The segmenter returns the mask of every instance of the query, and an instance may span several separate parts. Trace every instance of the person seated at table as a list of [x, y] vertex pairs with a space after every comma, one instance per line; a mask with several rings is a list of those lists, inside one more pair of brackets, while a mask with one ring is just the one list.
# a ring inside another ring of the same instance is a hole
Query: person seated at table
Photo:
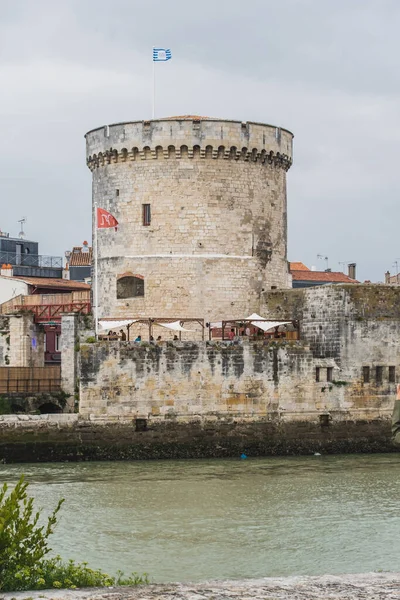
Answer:
[[120, 333], [120, 338], [122, 341], [126, 341], [127, 337], [124, 331], [121, 328]]
[[179, 339], [177, 335], [174, 335], [174, 336], [173, 340], [176, 341], [180, 340]]
[[142, 341], [141, 334], [140, 336], [139, 334], [135, 340], [136, 343], [140, 343]]
[[159, 336], [158, 336], [156, 341], [158, 342], [156, 343], [161, 343], [162, 342], [162, 338], [160, 334]]

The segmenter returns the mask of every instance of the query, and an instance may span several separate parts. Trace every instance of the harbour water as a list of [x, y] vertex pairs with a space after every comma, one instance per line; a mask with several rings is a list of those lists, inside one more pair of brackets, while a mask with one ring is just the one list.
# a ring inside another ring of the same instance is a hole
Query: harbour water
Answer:
[[0, 482], [14, 483], [23, 472], [30, 483], [30, 492], [47, 513], [61, 497], [65, 498], [52, 546], [55, 552], [113, 573], [120, 569], [125, 572], [147, 572], [152, 582], [193, 581], [215, 579], [294, 575], [310, 575], [400, 570], [400, 453], [375, 455], [320, 456], [234, 460], [209, 460], [0, 465]]

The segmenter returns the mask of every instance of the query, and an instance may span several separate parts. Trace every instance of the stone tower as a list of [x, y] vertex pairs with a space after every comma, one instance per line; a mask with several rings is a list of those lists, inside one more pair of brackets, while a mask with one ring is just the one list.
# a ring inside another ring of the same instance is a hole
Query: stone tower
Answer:
[[192, 116], [185, 116], [145, 121], [121, 123], [99, 128], [86, 133], [87, 163], [93, 175], [93, 202], [112, 213], [119, 222], [119, 230], [99, 229], [99, 317], [196, 317], [214, 320], [243, 317], [259, 309], [260, 295], [266, 289], [288, 287], [286, 173], [292, 162], [292, 134], [287, 130], [264, 124], [223, 120]]

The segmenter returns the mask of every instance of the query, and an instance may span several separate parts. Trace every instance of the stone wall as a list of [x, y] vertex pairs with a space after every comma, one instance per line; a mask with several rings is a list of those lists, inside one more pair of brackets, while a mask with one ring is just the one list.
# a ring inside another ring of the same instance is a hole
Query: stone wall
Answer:
[[242, 419], [227, 416], [219, 419], [215, 417], [186, 419], [134, 419], [119, 417], [96, 416], [86, 417], [75, 414], [42, 415], [0, 415], [0, 462], [43, 462], [56, 461], [162, 459], [171, 458], [210, 458], [239, 457], [243, 452], [250, 457], [272, 455], [292, 455], [320, 453], [373, 452], [385, 452], [396, 451], [391, 441], [390, 422], [386, 418], [341, 420], [334, 420], [328, 424], [316, 418], [301, 421], [271, 420], [265, 417]]
[[0, 366], [8, 366], [10, 359], [10, 333], [9, 318], [1, 316], [0, 319]]
[[[291, 163], [292, 147], [292, 134], [282, 129], [266, 125], [215, 120], [170, 119], [157, 121], [119, 124], [92, 131], [86, 135], [88, 164], [93, 174], [93, 201], [113, 214], [119, 222], [118, 233], [111, 229], [99, 229], [99, 298], [100, 316], [185, 317], [200, 317], [207, 321], [224, 317], [243, 317], [259, 308], [261, 292], [273, 286], [285, 288], [289, 285], [286, 255], [286, 172]], [[118, 282], [125, 276], [136, 276], [144, 282], [144, 296], [116, 298]], [[149, 226], [143, 225], [142, 212], [144, 203], [151, 205], [151, 222]]]
[[[117, 342], [86, 345], [81, 347], [80, 368], [80, 414], [85, 415], [117, 415], [131, 418], [187, 420], [209, 418], [267, 419], [283, 421], [304, 420], [319, 420], [321, 416], [328, 414], [330, 419], [368, 419], [390, 416], [396, 386], [385, 377], [379, 386], [372, 378], [368, 386], [362, 382], [364, 355], [345, 366], [332, 357], [315, 357], [307, 344], [299, 342], [249, 342], [245, 340], [240, 346], [211, 342], [168, 342], [161, 345], [140, 344]], [[400, 358], [390, 354], [390, 360], [400, 364]], [[327, 381], [328, 368], [332, 369], [332, 382]], [[320, 380], [316, 382], [316, 367], [320, 367]]]
[[34, 315], [31, 313], [22, 313], [9, 316], [10, 338], [10, 367], [44, 367], [44, 330], [36, 325], [34, 321]]

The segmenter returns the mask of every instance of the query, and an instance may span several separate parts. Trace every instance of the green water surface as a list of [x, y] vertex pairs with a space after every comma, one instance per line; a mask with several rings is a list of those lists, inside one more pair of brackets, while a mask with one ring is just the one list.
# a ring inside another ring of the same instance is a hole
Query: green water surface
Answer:
[[148, 572], [153, 581], [160, 582], [287, 575], [362, 572], [382, 570], [400, 571], [400, 453], [380, 455], [321, 456], [235, 460], [209, 460], [0, 465], [0, 481], [15, 482], [23, 472], [31, 484], [30, 490], [44, 510], [50, 510], [61, 496], [65, 498], [56, 532], [53, 537], [53, 549], [64, 557], [88, 561], [91, 566], [113, 573], [120, 569], [126, 572]]

